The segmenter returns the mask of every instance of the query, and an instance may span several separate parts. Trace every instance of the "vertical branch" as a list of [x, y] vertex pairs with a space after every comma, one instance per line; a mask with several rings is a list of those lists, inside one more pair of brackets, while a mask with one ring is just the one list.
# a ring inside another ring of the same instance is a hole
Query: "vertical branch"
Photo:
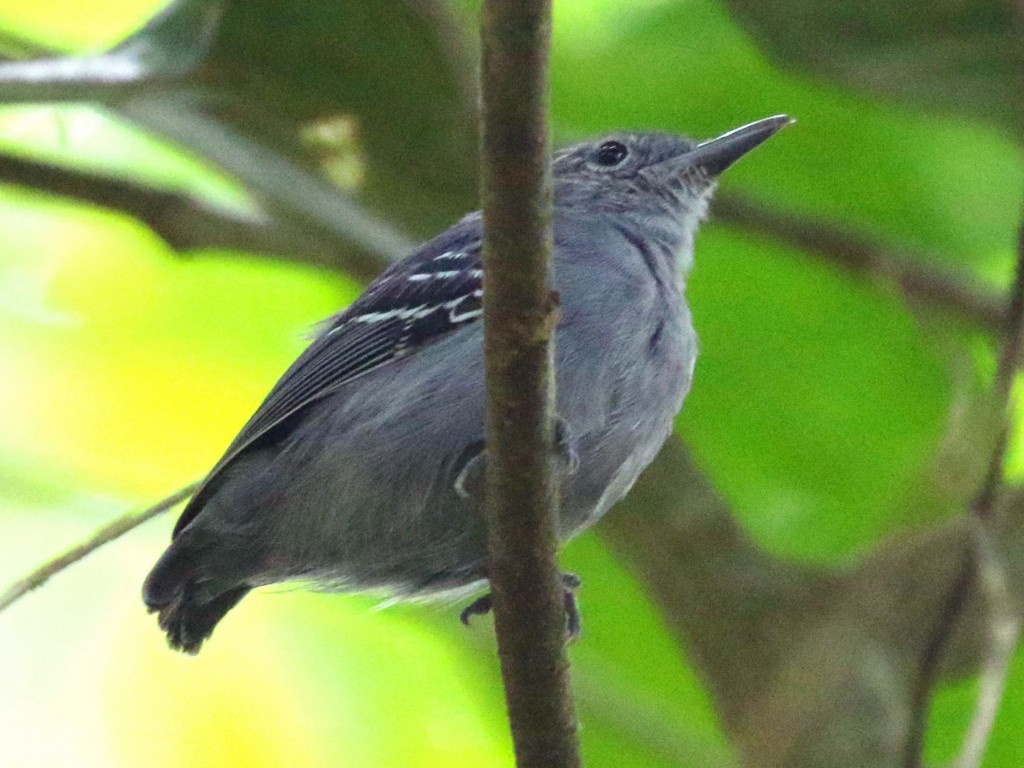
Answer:
[[489, 534], [489, 569], [499, 653], [518, 767], [567, 767], [580, 765], [565, 646], [565, 619], [561, 581], [556, 562], [557, 479], [552, 470], [554, 392], [553, 335], [557, 320], [557, 298], [550, 289], [552, 249], [552, 187], [547, 122], [548, 90], [547, 73], [551, 18], [550, 0], [486, 0], [482, 14], [483, 139], [482, 144], [482, 189], [485, 231], [484, 259], [486, 278], [484, 302], [486, 372], [488, 389], [486, 502]]
[[1021, 620], [1009, 587], [1004, 555], [996, 549], [990, 529], [995, 519], [997, 496], [1001, 487], [1006, 452], [1011, 429], [1013, 397], [1013, 384], [1024, 357], [1024, 215], [1018, 230], [1016, 271], [1007, 314], [1007, 335], [998, 360], [994, 389], [999, 418], [997, 438], [985, 484], [972, 506], [973, 524], [972, 531], [977, 563], [978, 582], [988, 610], [987, 625], [988, 635], [980, 679], [978, 703], [957, 763], [958, 768], [977, 768], [981, 763], [1000, 703], [1012, 656], [1021, 632]]
[[980, 768], [1001, 701], [1009, 668], [1021, 629], [1021, 622], [1010, 586], [1003, 554], [996, 550], [996, 544], [985, 519], [973, 517], [972, 539], [976, 554], [979, 586], [988, 610], [986, 625], [987, 635], [979, 682], [978, 701], [960, 754], [954, 765], [958, 768]]
[[912, 721], [906, 744], [904, 768], [915, 768], [920, 765], [931, 695], [938, 677], [939, 667], [955, 626], [965, 609], [971, 589], [978, 586], [988, 608], [988, 643], [983, 661], [978, 703], [963, 750], [957, 762], [958, 768], [973, 768], [980, 763], [1001, 697], [1004, 682], [1022, 625], [1007, 587], [1004, 558], [994, 547], [989, 528], [994, 521], [1012, 420], [1012, 387], [1024, 355], [1024, 220], [1023, 216], [1018, 231], [1017, 257], [1014, 281], [1005, 314], [1005, 333], [998, 357], [989, 410], [992, 440], [987, 447], [990, 457], [985, 478], [969, 507], [972, 538], [961, 570], [949, 593], [920, 665], [912, 703]]

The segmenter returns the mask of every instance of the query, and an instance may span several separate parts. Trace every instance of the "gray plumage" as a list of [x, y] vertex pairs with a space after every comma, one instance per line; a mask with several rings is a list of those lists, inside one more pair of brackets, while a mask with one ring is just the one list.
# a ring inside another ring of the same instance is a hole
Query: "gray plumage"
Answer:
[[[481, 312], [483, 289], [481, 216], [475, 212], [382, 274], [352, 306], [327, 321], [312, 344], [282, 377], [182, 513], [171, 544], [145, 581], [144, 600], [175, 648], [195, 653], [217, 623], [253, 586], [303, 579], [333, 590], [374, 590], [405, 598], [469, 593], [486, 585], [487, 552], [478, 478], [483, 462], [485, 396]], [[562, 150], [554, 156], [554, 285], [562, 300], [556, 339], [557, 405], [564, 451], [560, 535], [565, 540], [590, 526], [625, 494], [662, 445], [690, 387], [698, 343], [682, 290], [692, 262], [693, 240], [717, 178], [726, 167], [790, 121], [782, 116], [763, 120], [701, 144], [663, 133], [617, 134]]]

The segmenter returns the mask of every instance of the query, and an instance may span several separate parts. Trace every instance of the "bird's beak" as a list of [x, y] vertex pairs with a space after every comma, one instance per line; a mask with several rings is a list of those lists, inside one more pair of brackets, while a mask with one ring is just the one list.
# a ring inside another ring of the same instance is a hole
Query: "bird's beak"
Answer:
[[684, 156], [690, 166], [698, 166], [713, 177], [718, 176], [741, 157], [758, 146], [783, 128], [796, 121], [785, 115], [776, 115], [737, 128], [715, 138], [699, 143], [696, 148]]

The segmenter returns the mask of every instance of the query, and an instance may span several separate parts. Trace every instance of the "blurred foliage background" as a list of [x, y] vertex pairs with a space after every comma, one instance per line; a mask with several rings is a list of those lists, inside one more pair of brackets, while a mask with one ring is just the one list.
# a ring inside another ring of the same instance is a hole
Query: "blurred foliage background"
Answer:
[[[770, 5], [712, 0], [555, 0], [552, 105], [558, 143], [618, 128], [653, 128], [707, 137], [766, 115], [786, 112], [800, 121], [727, 174], [721, 193], [877, 240], [913, 265], [942, 271], [980, 291], [1003, 291], [1010, 280], [1024, 188], [1021, 148], [1020, 23], [981, 3], [922, 22], [911, 3], [898, 15], [884, 2]], [[272, 588], [242, 603], [195, 660], [170, 653], [139, 597], [140, 582], [165, 543], [173, 521], [169, 515], [109, 546], [0, 616], [0, 764], [7, 766], [511, 766], [490, 622], [462, 629], [451, 606], [397, 606], [377, 611], [373, 600]], [[6, 185], [0, 193], [0, 583], [12, 580], [116, 515], [164, 496], [207, 470], [305, 341], [307, 328], [357, 296], [363, 273], [226, 248], [177, 252], [147, 226], [123, 214]], [[992, 341], [970, 316], [907, 302], [892, 281], [861, 276], [715, 212], [701, 234], [688, 292], [703, 350], [678, 431], [754, 541], [774, 555], [808, 565], [844, 566], [889, 536], [941, 523], [962, 509], [981, 467], [969, 444], [971, 404], [992, 368]], [[220, 106], [240, 131], [257, 140], [308, 124], [313, 132], [287, 134], [326, 175], [413, 239], [429, 237], [475, 205], [472, 69], [476, 5], [382, 4], [357, 12], [344, 5], [260, 0], [225, 17], [236, 38], [213, 47], [212, 68], [246, 67], [258, 74]], [[586, 761], [591, 767], [737, 765], [693, 660], [663, 623], [639, 580], [604, 547], [598, 530], [569, 545], [562, 562], [583, 577], [584, 637], [571, 648]], [[252, 194], [205, 155], [129, 124], [113, 106], [21, 104], [0, 111], [0, 150], [168, 187], [239, 212], [254, 208]], [[150, 0], [0, 0], [0, 50], [101, 52], [137, 30], [164, 5]], [[1024, 763], [1024, 659], [1017, 659], [985, 763], [993, 768]], [[954, 756], [972, 707], [973, 680], [945, 684], [932, 715], [927, 756], [939, 762]], [[277, 5], [281, 50], [254, 47], [259, 13]], [[316, 115], [300, 85], [329, 93], [338, 112]], [[438, 21], [442, 43], [431, 45], [409, 17]], [[1020, 477], [1024, 456], [1014, 442], [1010, 470]], [[438, 64], [438, 49], [450, 52], [449, 70]]]

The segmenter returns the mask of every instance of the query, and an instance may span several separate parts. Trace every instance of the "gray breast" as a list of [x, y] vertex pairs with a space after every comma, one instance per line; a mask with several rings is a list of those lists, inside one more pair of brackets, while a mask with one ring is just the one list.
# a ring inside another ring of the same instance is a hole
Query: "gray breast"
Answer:
[[[622, 292], [619, 296], [589, 297], [586, 310], [569, 307], [566, 314], [567, 329], [561, 330], [557, 344], [559, 368], [559, 411], [577, 431], [581, 470], [564, 483], [561, 525], [562, 536], [572, 536], [592, 524], [629, 491], [643, 469], [651, 462], [671, 432], [675, 418], [690, 387], [697, 350], [697, 338], [682, 294], [666, 294], [666, 287], [636, 275], [622, 275], [622, 285], [591, 286], [593, 291]], [[594, 308], [600, 308], [600, 317], [594, 317]]]

